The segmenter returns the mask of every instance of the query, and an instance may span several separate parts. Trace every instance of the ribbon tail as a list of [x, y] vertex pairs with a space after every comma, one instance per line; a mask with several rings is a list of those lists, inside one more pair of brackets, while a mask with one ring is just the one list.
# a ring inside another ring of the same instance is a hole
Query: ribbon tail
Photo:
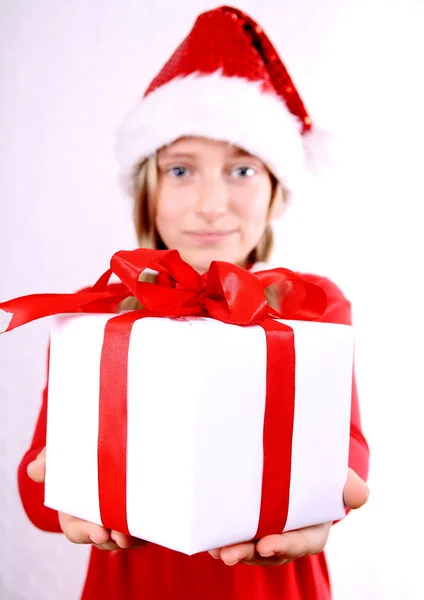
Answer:
[[0, 308], [0, 334], [5, 332], [9, 330], [11, 322], [13, 317], [13, 313], [9, 312]]
[[0, 304], [0, 333], [7, 332], [35, 320], [49, 316], [68, 313], [82, 312], [86, 306], [95, 303], [99, 303], [99, 309], [104, 302], [105, 305], [116, 300], [118, 302], [126, 297], [128, 293], [120, 294], [108, 292], [83, 292], [75, 294], [37, 294], [29, 295], [10, 300]]

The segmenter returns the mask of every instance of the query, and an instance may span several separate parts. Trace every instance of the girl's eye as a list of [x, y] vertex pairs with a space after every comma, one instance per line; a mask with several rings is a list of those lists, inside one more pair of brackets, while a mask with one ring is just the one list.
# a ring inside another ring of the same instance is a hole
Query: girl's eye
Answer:
[[188, 172], [187, 168], [183, 166], [176, 166], [169, 169], [168, 168], [168, 173], [177, 178], [181, 178], [185, 176]]
[[242, 165], [235, 168], [231, 170], [231, 175], [235, 177], [243, 177], [241, 178], [249, 177], [253, 176], [255, 173], [255, 169], [251, 167]]

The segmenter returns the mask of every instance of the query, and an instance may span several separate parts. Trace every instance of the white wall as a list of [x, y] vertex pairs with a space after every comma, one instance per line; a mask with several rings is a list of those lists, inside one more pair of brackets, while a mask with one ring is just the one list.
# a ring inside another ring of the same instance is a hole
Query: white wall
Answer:
[[[295, 3], [288, 0], [240, 0], [239, 6], [259, 20], [285, 58], [313, 116], [334, 132], [338, 141], [337, 172], [333, 179], [314, 184], [296, 203], [279, 226], [280, 237], [274, 261], [288, 267], [328, 275], [338, 283], [353, 302], [357, 339], [357, 371], [364, 426], [372, 451], [371, 498], [367, 507], [334, 528], [327, 548], [336, 600], [423, 599], [422, 568], [422, 509], [418, 489], [422, 475], [420, 457], [423, 390], [422, 375], [421, 252], [422, 169], [423, 103], [419, 40], [423, 24], [423, 0], [299, 0]], [[0, 299], [38, 291], [70, 291], [94, 281], [105, 268], [113, 251], [134, 246], [129, 200], [120, 196], [112, 150], [114, 126], [188, 30], [197, 12], [213, 7], [215, 3], [198, 0], [126, 1], [75, 0], [71, 2], [2, 0], [0, 14]], [[46, 319], [0, 338], [0, 599], [5, 600], [71, 600], [79, 596], [88, 550], [68, 543], [59, 536], [40, 533], [27, 522], [17, 496], [16, 467], [32, 436], [44, 379], [45, 355], [49, 324]]]

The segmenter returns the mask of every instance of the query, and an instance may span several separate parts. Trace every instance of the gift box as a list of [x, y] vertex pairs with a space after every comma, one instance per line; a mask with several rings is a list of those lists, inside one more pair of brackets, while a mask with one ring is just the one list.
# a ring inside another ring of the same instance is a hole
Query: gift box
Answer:
[[[207, 550], [344, 517], [343, 489], [347, 477], [353, 354], [353, 332], [350, 326], [313, 322], [325, 308], [321, 291], [298, 275], [282, 269], [255, 275], [224, 263], [216, 263], [206, 277], [197, 275], [170, 251], [125, 253], [116, 271], [127, 291], [107, 291], [108, 271], [93, 288], [91, 299], [97, 303], [133, 293], [142, 300], [143, 310], [114, 315], [101, 313], [73, 314], [91, 301], [89, 295], [81, 293], [72, 309], [72, 298], [51, 298], [54, 306], [33, 308], [25, 317], [13, 315], [12, 327], [46, 314], [72, 311], [56, 317], [52, 329], [49, 374], [45, 503], [49, 507], [190, 555]], [[263, 288], [277, 280], [291, 283], [284, 314], [271, 310], [264, 300]], [[139, 282], [140, 272], [146, 267], [156, 268], [172, 281], [165, 287]], [[294, 319], [276, 318], [291, 315]]]

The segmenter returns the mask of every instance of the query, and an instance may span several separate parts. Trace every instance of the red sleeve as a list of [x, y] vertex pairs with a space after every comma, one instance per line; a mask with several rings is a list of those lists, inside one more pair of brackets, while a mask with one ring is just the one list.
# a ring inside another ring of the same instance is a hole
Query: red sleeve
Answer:
[[[359, 405], [355, 375], [353, 375], [352, 386], [352, 395], [350, 437], [349, 465], [363, 480], [367, 480], [369, 469], [369, 448], [362, 431]], [[326, 311], [320, 321], [334, 323], [352, 325], [351, 305], [337, 286], [327, 278], [323, 278], [311, 275], [306, 275], [306, 277], [324, 289], [327, 295], [328, 303]]]
[[42, 404], [32, 441], [29, 449], [24, 456], [19, 466], [18, 473], [18, 483], [21, 500], [26, 513], [31, 522], [37, 527], [42, 530], [52, 532], [61, 532], [58, 520], [58, 512], [44, 506], [44, 483], [37, 483], [31, 480], [27, 473], [27, 466], [42, 451], [46, 444], [47, 399], [47, 386], [43, 393]]
[[[46, 441], [48, 382], [43, 392], [41, 408], [32, 441], [30, 447], [22, 459], [18, 469], [18, 484], [21, 500], [26, 513], [31, 522], [37, 527], [42, 530], [52, 532], [61, 532], [58, 520], [58, 512], [44, 506], [44, 484], [37, 483], [31, 480], [27, 473], [27, 467], [46, 446]], [[115, 312], [118, 308], [116, 304], [111, 303], [108, 307], [104, 305], [98, 306], [94, 304], [82, 310], [81, 312], [95, 312], [101, 310], [101, 312]], [[121, 288], [121, 284], [110, 284], [109, 290], [117, 290]], [[92, 288], [85, 288], [79, 291], [88, 291]]]

